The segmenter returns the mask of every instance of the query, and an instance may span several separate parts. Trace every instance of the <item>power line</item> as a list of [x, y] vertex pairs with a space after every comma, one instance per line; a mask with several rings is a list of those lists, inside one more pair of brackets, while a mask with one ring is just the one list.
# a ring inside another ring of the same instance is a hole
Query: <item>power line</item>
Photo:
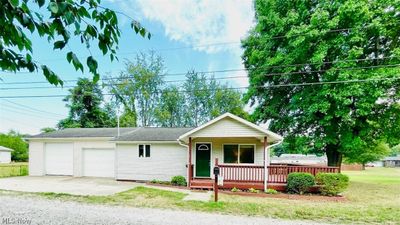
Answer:
[[57, 118], [49, 118], [31, 114], [30, 113], [18, 111], [13, 109], [7, 108], [2, 107], [2, 110], [8, 111], [10, 112], [19, 114], [29, 116], [33, 118], [35, 118], [35, 120], [39, 120], [38, 119], [42, 121], [43, 122], [47, 122], [48, 120], [46, 119], [59, 120], [59, 118], [55, 119]]
[[5, 99], [2, 99], [5, 101], [21, 108], [24, 110], [28, 110], [32, 112], [39, 113], [45, 113], [50, 115], [57, 116], [65, 117], [65, 115], [60, 114], [51, 112], [38, 109], [25, 105], [18, 103]]
[[[372, 82], [385, 81], [396, 80], [400, 80], [400, 74], [397, 74], [398, 77], [387, 78], [365, 79], [344, 80], [338, 81], [332, 81], [312, 82], [304, 83], [284, 84], [280, 84], [264, 86], [257, 86], [253, 88], [256, 88], [266, 89], [282, 87], [305, 86], [315, 85], [336, 84], [359, 83]], [[25, 96], [0, 96], [0, 99], [15, 98], [51, 98], [64, 97], [67, 95], [27, 95]], [[205, 89], [193, 90], [195, 91], [218, 90], [236, 90], [247, 89], [251, 87], [252, 86], [246, 86], [244, 87], [228, 87], [212, 89]], [[194, 91], [186, 91], [182, 90], [177, 92], [185, 93], [189, 93]], [[106, 93], [102, 95], [106, 95], [111, 96], [116, 95], [111, 93]]]
[[[262, 68], [240, 69], [227, 69], [221, 70], [203, 71], [199, 71], [196, 73], [205, 74], [225, 73], [232, 72], [247, 71], [251, 71], [260, 69], [265, 70], [268, 68], [279, 68], [304, 66], [320, 64], [327, 64], [345, 62], [357, 62], [377, 60], [392, 59], [398, 57], [383, 57], [379, 58], [367, 58], [361, 59], [341, 60], [326, 62], [317, 63], [299, 64], [286, 65], [276, 66], [267, 66]], [[350, 67], [334, 68], [322, 70], [300, 71], [293, 72], [275, 73], [271, 73], [265, 74], [265, 76], [288, 75], [298, 74], [317, 73], [334, 70], [334, 71], [347, 70], [367, 69], [374, 68], [391, 67], [395, 67], [400, 66], [400, 64], [390, 64], [386, 65], [367, 66], [361, 67]], [[1, 84], [17, 85], [22, 84], [49, 84], [45, 81], [34, 81], [32, 82], [14, 82], [0, 83]], [[167, 73], [160, 76], [166, 77], [171, 76], [186, 76], [189, 72], [183, 72], [179, 73]], [[123, 78], [116, 77], [110, 78], [104, 78], [101, 80], [119, 80], [131, 77], [132, 76], [128, 76]], [[65, 82], [75, 82], [79, 79], [74, 79], [72, 80], [65, 80]], [[176, 80], [174, 81], [163, 81], [166, 82], [179, 82], [183, 80]], [[225, 79], [223, 78], [215, 78], [218, 79]]]
[[[210, 46], [222, 45], [239, 44], [242, 42], [236, 42], [231, 41], [233, 42], [223, 42], [206, 44], [202, 45], [192, 46], [186, 46], [170, 48], [151, 49], [147, 49], [147, 50], [160, 51], [168, 51], [186, 49], [192, 49]], [[376, 25], [373, 22], [362, 27], [357, 27], [341, 28], [329, 30], [322, 32], [320, 30], [320, 33], [332, 33], [343, 32], [353, 30], [361, 29], [365, 29], [372, 25]], [[271, 39], [278, 39], [289, 38], [286, 36], [295, 37], [307, 35], [311, 32], [309, 31], [305, 32], [299, 33], [298, 34], [288, 35], [283, 35], [273, 36], [269, 38]], [[65, 58], [59, 58], [57, 59], [49, 59], [39, 60], [42, 61], [52, 61], [65, 60]], [[139, 51], [121, 53], [124, 55], [136, 54], [143, 50], [137, 50]], [[18, 72], [19, 73], [27, 73], [29, 74], [31, 72], [19, 71]], [[95, 55], [95, 57], [101, 57], [105, 55], [103, 55]], [[87, 58], [85, 57], [79, 57], [77, 58], [83, 59]], [[16, 73], [18, 73], [17, 72], [13, 72], [7, 71], [5, 72]]]

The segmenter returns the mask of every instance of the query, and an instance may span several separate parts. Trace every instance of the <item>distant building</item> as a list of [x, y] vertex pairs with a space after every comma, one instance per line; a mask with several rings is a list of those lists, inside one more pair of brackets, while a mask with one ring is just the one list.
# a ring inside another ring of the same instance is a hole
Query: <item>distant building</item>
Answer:
[[386, 157], [382, 160], [384, 168], [385, 167], [400, 167], [400, 155], [398, 155], [396, 156]]
[[10, 163], [11, 161], [11, 153], [13, 150], [9, 148], [2, 146], [0, 146], [0, 163]]
[[280, 165], [308, 165], [323, 166], [327, 166], [327, 159], [326, 155], [320, 156], [319, 156], [312, 154], [305, 155], [301, 154], [283, 154], [278, 157], [279, 156], [275, 156], [271, 157], [271, 164]]

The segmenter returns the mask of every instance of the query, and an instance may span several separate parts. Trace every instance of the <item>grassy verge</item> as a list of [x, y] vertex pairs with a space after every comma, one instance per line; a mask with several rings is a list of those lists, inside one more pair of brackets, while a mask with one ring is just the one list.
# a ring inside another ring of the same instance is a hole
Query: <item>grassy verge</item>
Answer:
[[7, 164], [0, 164], [0, 178], [5, 177], [19, 176], [23, 176], [28, 175], [28, 163], [11, 163]]
[[291, 219], [302, 219], [335, 223], [368, 224], [397, 224], [400, 217], [400, 169], [376, 168], [369, 168], [365, 171], [360, 171], [344, 172], [350, 176], [351, 182], [349, 189], [344, 194], [348, 200], [341, 202], [264, 198], [227, 195], [221, 194], [221, 201], [217, 203], [211, 202], [183, 201], [185, 194], [176, 192], [164, 191], [150, 188], [140, 187], [110, 196], [98, 197], [100, 196], [76, 196], [64, 194], [44, 193], [38, 194], [42, 197], [46, 198], [81, 202], [95, 204], [105, 204], [138, 207], [151, 207], [202, 211], [238, 215], [262, 216], [269, 217]]

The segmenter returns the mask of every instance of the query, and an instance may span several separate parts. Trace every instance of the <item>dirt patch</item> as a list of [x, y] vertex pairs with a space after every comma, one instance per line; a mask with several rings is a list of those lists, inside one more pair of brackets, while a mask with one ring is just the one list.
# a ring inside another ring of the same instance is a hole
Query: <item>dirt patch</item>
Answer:
[[340, 202], [347, 201], [347, 199], [343, 196], [331, 196], [333, 197], [327, 196], [317, 195], [313, 194], [313, 195], [308, 194], [304, 195], [290, 194], [283, 193], [273, 194], [259, 193], [241, 192], [221, 191], [219, 192], [221, 193], [230, 195], [247, 196], [255, 197], [272, 198], [288, 199], [299, 200], [322, 201], [329, 201]]

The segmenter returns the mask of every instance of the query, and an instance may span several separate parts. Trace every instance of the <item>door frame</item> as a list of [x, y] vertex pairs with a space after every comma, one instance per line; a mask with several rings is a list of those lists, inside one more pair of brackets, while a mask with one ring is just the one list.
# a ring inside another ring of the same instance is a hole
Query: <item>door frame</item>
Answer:
[[212, 151], [213, 149], [212, 142], [206, 142], [201, 141], [197, 142], [194, 142], [194, 158], [193, 156], [194, 160], [194, 171], [193, 175], [195, 179], [197, 176], [196, 174], [196, 170], [197, 164], [196, 166], [197, 150], [197, 144], [210, 144], [210, 176], [208, 177], [198, 177], [199, 178], [212, 178], [211, 169], [212, 171]]

